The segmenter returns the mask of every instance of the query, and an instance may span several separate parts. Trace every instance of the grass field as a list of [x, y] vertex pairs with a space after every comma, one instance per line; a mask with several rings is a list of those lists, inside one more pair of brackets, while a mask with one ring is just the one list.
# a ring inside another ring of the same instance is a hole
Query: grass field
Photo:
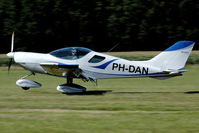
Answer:
[[66, 79], [46, 76], [38, 74], [29, 78], [43, 84], [41, 88], [30, 89], [29, 91], [25, 91], [15, 85], [16, 80], [29, 73], [18, 67], [12, 67], [10, 73], [7, 72], [7, 67], [0, 67], [0, 132], [5, 133], [41, 133], [45, 132], [52, 133], [130, 133], [198, 133], [199, 131], [199, 77], [199, 65], [188, 65], [186, 68], [188, 72], [184, 73], [184, 76], [172, 78], [167, 80], [159, 80], [148, 78], [138, 78], [116, 79], [99, 80], [97, 87], [90, 83], [85, 83], [80, 80], [75, 80], [74, 82], [88, 88], [89, 93], [82, 95], [68, 95], [62, 94], [55, 89], [57, 85], [64, 83]]

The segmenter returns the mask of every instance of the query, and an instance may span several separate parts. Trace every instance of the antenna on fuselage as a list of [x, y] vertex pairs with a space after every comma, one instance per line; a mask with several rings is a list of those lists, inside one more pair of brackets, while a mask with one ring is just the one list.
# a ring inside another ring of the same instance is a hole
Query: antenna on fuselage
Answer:
[[107, 51], [108, 52], [110, 52], [120, 44], [121, 43], [117, 43], [117, 44], [112, 47], [112, 48]]

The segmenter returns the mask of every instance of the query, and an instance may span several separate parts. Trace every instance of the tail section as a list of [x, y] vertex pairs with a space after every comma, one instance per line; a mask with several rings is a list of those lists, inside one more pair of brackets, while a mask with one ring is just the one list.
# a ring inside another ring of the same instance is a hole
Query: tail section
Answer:
[[173, 45], [153, 58], [150, 60], [149, 61], [150, 65], [160, 68], [162, 71], [169, 70], [181, 70], [183, 69], [188, 58], [192, 50], [195, 43], [196, 42], [190, 41], [180, 41], [178, 42], [177, 42]]

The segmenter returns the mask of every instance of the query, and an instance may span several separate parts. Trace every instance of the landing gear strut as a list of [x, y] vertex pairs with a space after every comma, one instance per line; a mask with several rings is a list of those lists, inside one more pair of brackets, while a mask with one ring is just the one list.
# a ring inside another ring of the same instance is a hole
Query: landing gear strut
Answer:
[[73, 78], [67, 77], [67, 83], [68, 85], [73, 84]]
[[86, 88], [82, 86], [75, 84], [73, 84], [73, 78], [67, 77], [67, 82], [68, 83], [57, 86], [57, 90], [63, 93], [69, 94], [74, 93], [79, 93], [87, 91], [86, 90]]

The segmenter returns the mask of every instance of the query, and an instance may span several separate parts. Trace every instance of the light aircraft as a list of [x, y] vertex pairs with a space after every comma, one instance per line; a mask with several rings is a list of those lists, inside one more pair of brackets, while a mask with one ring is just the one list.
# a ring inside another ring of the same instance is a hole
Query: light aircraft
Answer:
[[148, 77], [159, 79], [165, 79], [177, 76], [181, 76], [183, 72], [187, 72], [183, 69], [195, 43], [196, 42], [190, 41], [179, 41], [170, 47], [151, 59], [146, 61], [131, 61], [124, 59], [116, 57], [93, 51], [87, 48], [79, 47], [69, 47], [56, 50], [46, 54], [41, 53], [25, 52], [14, 52], [14, 31], [12, 35], [11, 47], [11, 51], [6, 55], [11, 59], [7, 70], [9, 71], [13, 60], [21, 66], [32, 73], [16, 81], [16, 84], [26, 90], [30, 88], [41, 87], [41, 84], [30, 80], [26, 78], [37, 73], [50, 75], [60, 77], [66, 78], [66, 83], [61, 85], [57, 85], [57, 90], [63, 93], [73, 93], [82, 92], [86, 91], [86, 88], [82, 86], [73, 83], [73, 78], [78, 78], [84, 81], [92, 81], [97, 84], [97, 79], [120, 78]]

